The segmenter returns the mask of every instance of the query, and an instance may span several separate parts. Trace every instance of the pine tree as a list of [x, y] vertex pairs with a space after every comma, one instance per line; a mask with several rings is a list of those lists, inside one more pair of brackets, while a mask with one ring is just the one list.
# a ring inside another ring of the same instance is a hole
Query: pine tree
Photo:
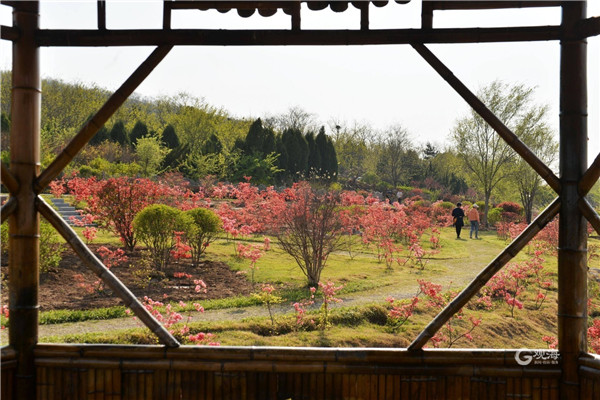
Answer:
[[148, 136], [148, 129], [146, 125], [142, 122], [138, 120], [130, 132], [129, 136], [130, 144], [131, 142], [134, 146], [137, 142], [137, 140]]
[[202, 154], [206, 155], [207, 154], [218, 154], [222, 152], [223, 148], [223, 146], [221, 142], [217, 136], [213, 133], [205, 142], [203, 145], [202, 150]]
[[123, 122], [119, 120], [113, 126], [109, 134], [110, 140], [121, 145], [129, 144], [128, 136]]
[[315, 140], [316, 146], [320, 155], [320, 166], [321, 166], [319, 175], [328, 179], [334, 180], [337, 179], [338, 167], [337, 155], [332, 141], [325, 133], [324, 127], [321, 128]]
[[170, 149], [174, 149], [178, 147], [180, 144], [179, 138], [178, 137], [173, 126], [169, 124], [164, 129], [162, 133], [162, 142], [164, 146]]
[[312, 178], [318, 176], [321, 169], [321, 154], [316, 144], [315, 136], [313, 132], [309, 132], [305, 135], [305, 139], [308, 145], [309, 155], [308, 153], [307, 173], [307, 177]]
[[304, 178], [304, 175], [307, 168], [308, 160], [308, 145], [300, 130], [292, 128], [285, 130], [282, 136], [282, 141], [287, 153], [287, 168], [286, 168], [288, 175], [295, 181]]
[[337, 156], [333, 142], [328, 136], [327, 139], [326, 145], [327, 153], [327, 158], [326, 171], [328, 179], [333, 181], [337, 180], [338, 172], [338, 163]]
[[98, 145], [100, 144], [104, 141], [109, 139], [110, 135], [108, 129], [103, 125], [94, 136], [90, 139], [89, 144], [92, 145]]
[[262, 154], [262, 146], [264, 138], [262, 122], [260, 118], [256, 119], [250, 127], [245, 139], [245, 144], [244, 149], [245, 153], [249, 155], [259, 153], [257, 154]]

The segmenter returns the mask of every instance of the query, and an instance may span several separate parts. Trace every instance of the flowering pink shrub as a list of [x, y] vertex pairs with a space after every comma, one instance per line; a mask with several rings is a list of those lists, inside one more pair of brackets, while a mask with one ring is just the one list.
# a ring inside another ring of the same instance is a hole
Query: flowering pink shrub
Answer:
[[542, 341], [546, 343], [549, 349], [555, 349], [558, 344], [558, 340], [556, 337], [552, 336], [543, 336], [542, 339]]
[[237, 246], [237, 252], [239, 257], [251, 261], [249, 266], [251, 273], [251, 282], [253, 286], [255, 282], [254, 278], [255, 274], [255, 270], [259, 268], [256, 265], [257, 262], [263, 255], [264, 246], [261, 246], [252, 244], [244, 245], [240, 243]]
[[[2, 315], [2, 321], [4, 322], [8, 322], [9, 318], [9, 308], [7, 305], [3, 305], [0, 310], [0, 315]], [[4, 330], [6, 327], [3, 322], [2, 324], [0, 324], [0, 329]]]
[[[213, 339], [216, 337], [210, 333], [199, 332], [195, 334], [190, 334], [190, 329], [189, 324], [192, 319], [191, 313], [188, 313], [186, 318], [179, 312], [175, 310], [171, 304], [166, 305], [159, 301], [155, 301], [145, 295], [143, 304], [147, 311], [152, 315], [168, 329], [171, 334], [177, 335], [185, 338], [193, 344], [200, 345], [207, 345], [216, 346], [221, 345]], [[199, 303], [193, 303], [194, 309], [199, 312], [204, 312], [204, 308]], [[188, 305], [181, 300], [178, 304], [180, 308], [185, 309]], [[176, 329], [176, 325], [183, 321], [183, 324]], [[131, 310], [127, 309], [126, 313], [131, 316]]]
[[273, 329], [275, 326], [275, 321], [272, 310], [272, 305], [274, 304], [281, 303], [283, 299], [281, 297], [274, 295], [275, 288], [269, 284], [262, 285], [261, 292], [253, 294], [253, 297], [257, 298], [262, 303], [267, 307], [272, 324]]
[[588, 329], [588, 344], [590, 349], [597, 354], [600, 354], [600, 319], [596, 319], [592, 321], [592, 325]]
[[[331, 303], [338, 303], [343, 301], [336, 297], [337, 292], [342, 289], [344, 285], [336, 286], [333, 281], [329, 281], [325, 284], [319, 282], [319, 286], [321, 290], [322, 294], [322, 304], [320, 308], [320, 325], [322, 330], [326, 329], [329, 325], [329, 312]], [[314, 292], [313, 288], [310, 290]]]

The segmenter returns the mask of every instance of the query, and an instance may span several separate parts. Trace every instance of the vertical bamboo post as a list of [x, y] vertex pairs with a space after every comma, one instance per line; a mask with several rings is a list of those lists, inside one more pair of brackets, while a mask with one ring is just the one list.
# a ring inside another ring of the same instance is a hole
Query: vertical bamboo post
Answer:
[[33, 184], [39, 172], [40, 158], [41, 84], [39, 65], [39, 49], [35, 41], [35, 34], [39, 26], [39, 1], [13, 3], [13, 24], [21, 33], [20, 38], [13, 42], [12, 85], [12, 115], [10, 169], [19, 185], [15, 196], [18, 206], [9, 219], [9, 244], [10, 248], [9, 273], [9, 305], [10, 311], [9, 344], [16, 350], [18, 363], [15, 375], [14, 395], [16, 399], [34, 399], [36, 395], [35, 368], [33, 351], [38, 339], [39, 240], [39, 218], [35, 206], [36, 195], [33, 190]]
[[578, 357], [587, 350], [586, 336], [587, 318], [587, 224], [578, 206], [579, 194], [578, 187], [587, 166], [587, 99], [586, 64], [587, 44], [585, 39], [577, 36], [575, 29], [578, 23], [586, 17], [586, 1], [564, 2], [562, 6], [562, 19], [563, 37], [561, 41], [560, 78], [560, 154], [561, 206], [559, 228], [558, 271], [558, 335], [562, 364], [562, 373], [560, 385], [560, 399], [570, 399], [579, 398]]

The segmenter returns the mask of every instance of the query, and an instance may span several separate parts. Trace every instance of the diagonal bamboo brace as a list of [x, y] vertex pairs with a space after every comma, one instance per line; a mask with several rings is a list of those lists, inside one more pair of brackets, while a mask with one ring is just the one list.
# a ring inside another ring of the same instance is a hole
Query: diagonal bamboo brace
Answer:
[[580, 198], [578, 202], [578, 206], [580, 210], [583, 215], [589, 222], [600, 236], [600, 217], [598, 214], [590, 204], [585, 198]]
[[4, 223], [9, 216], [16, 210], [17, 206], [17, 202], [16, 198], [12, 197], [10, 197], [7, 202], [1, 208], [1, 223]]
[[7, 188], [10, 193], [14, 195], [18, 192], [19, 188], [19, 184], [17, 180], [5, 164], [3, 161], [0, 165], [0, 172], [2, 184]]
[[56, 178], [69, 163], [125, 101], [163, 59], [169, 52], [173, 46], [167, 45], [162, 45], [155, 49], [149, 56], [107, 101], [100, 109], [80, 130], [65, 148], [45, 170], [39, 176], [34, 185], [35, 192], [39, 193], [47, 187], [52, 180]]
[[556, 193], [560, 193], [560, 181], [548, 166], [544, 163], [501, 121], [497, 118], [495, 114], [468, 89], [426, 46], [420, 43], [413, 43], [412, 46], [432, 67], [490, 126], [505, 140], [507, 144], [527, 162], [548, 184]]
[[600, 154], [598, 154], [594, 161], [582, 177], [579, 184], [579, 194], [584, 197], [591, 189], [600, 177]]
[[179, 342], [158, 322], [136, 298], [130, 290], [97, 258], [81, 240], [73, 230], [51, 206], [49, 206], [39, 195], [36, 200], [36, 206], [39, 212], [46, 218], [63, 237], [83, 262], [89, 268], [110, 287], [119, 298], [125, 302], [126, 307], [129, 307], [134, 313], [159, 339], [164, 344], [168, 347], [179, 347]]
[[560, 199], [556, 198], [532, 223], [483, 270], [476, 276], [474, 280], [445, 307], [429, 324], [410, 345], [407, 349], [412, 351], [421, 349], [430, 338], [434, 336], [439, 329], [455, 314], [463, 308], [474, 295], [527, 244], [540, 231], [557, 215], [560, 209]]

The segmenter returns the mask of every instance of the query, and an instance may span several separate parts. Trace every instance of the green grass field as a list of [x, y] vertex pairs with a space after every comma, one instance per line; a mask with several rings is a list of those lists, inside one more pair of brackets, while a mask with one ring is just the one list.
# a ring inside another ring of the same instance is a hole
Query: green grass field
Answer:
[[[376, 250], [362, 245], [358, 237], [353, 237], [352, 256], [343, 248], [330, 256], [321, 277], [322, 282], [331, 281], [345, 286], [337, 295], [345, 300], [330, 312], [330, 325], [325, 330], [318, 326], [298, 327], [290, 303], [308, 297], [306, 278], [290, 256], [281, 251], [273, 239], [271, 249], [258, 262], [254, 277], [258, 288], [263, 283], [272, 283], [284, 301], [277, 308], [274, 326], [264, 311], [248, 318], [232, 318], [236, 309], [249, 307], [260, 308], [256, 299], [248, 297], [207, 301], [203, 303], [207, 310], [223, 310], [222, 316], [203, 321], [202, 315], [196, 315], [189, 325], [190, 333], [211, 332], [222, 345], [240, 345], [376, 347], [403, 347], [408, 345], [438, 312], [421, 302], [408, 322], [398, 328], [391, 324], [388, 316], [389, 306], [385, 300], [390, 294], [398, 299], [412, 297], [418, 290], [417, 279], [423, 279], [443, 286], [444, 290], [460, 290], [500, 253], [507, 243], [497, 237], [494, 231], [480, 232], [480, 240], [456, 240], [453, 228], [444, 228], [440, 236], [441, 252], [426, 256], [423, 269], [411, 261], [402, 266], [393, 265], [391, 269], [378, 259]], [[483, 321], [473, 332], [473, 340], [459, 339], [452, 347], [505, 348], [544, 348], [543, 336], [556, 336], [556, 288], [554, 287], [540, 310], [534, 310], [531, 294], [524, 294], [525, 306], [512, 317], [508, 306], [496, 302], [496, 310], [466, 310], [463, 320], [453, 320], [458, 333], [468, 329], [467, 316], [475, 316]], [[132, 328], [122, 329], [114, 328], [100, 332], [76, 333], [42, 336], [41, 340], [51, 342], [119, 343], [156, 343], [156, 338], [145, 328]], [[223, 261], [229, 264], [233, 270], [248, 270], [249, 261], [235, 257], [233, 241], [222, 238], [211, 244], [206, 255], [207, 259]], [[42, 320], [48, 324], [90, 319], [121, 318], [124, 308], [114, 310], [91, 310], [84, 316], [66, 311], [42, 313]], [[95, 243], [117, 245], [119, 239], [101, 230]], [[544, 271], [556, 276], [556, 256], [546, 255]], [[318, 321], [321, 316], [317, 305], [308, 310], [307, 319]], [[527, 247], [512, 262], [517, 262], [529, 259]], [[429, 235], [425, 234], [422, 240], [423, 247], [430, 251]], [[262, 236], [246, 240], [261, 243]], [[177, 334], [182, 343], [186, 341], [186, 336]], [[177, 308], [182, 312], [191, 311], [187, 309]]]

